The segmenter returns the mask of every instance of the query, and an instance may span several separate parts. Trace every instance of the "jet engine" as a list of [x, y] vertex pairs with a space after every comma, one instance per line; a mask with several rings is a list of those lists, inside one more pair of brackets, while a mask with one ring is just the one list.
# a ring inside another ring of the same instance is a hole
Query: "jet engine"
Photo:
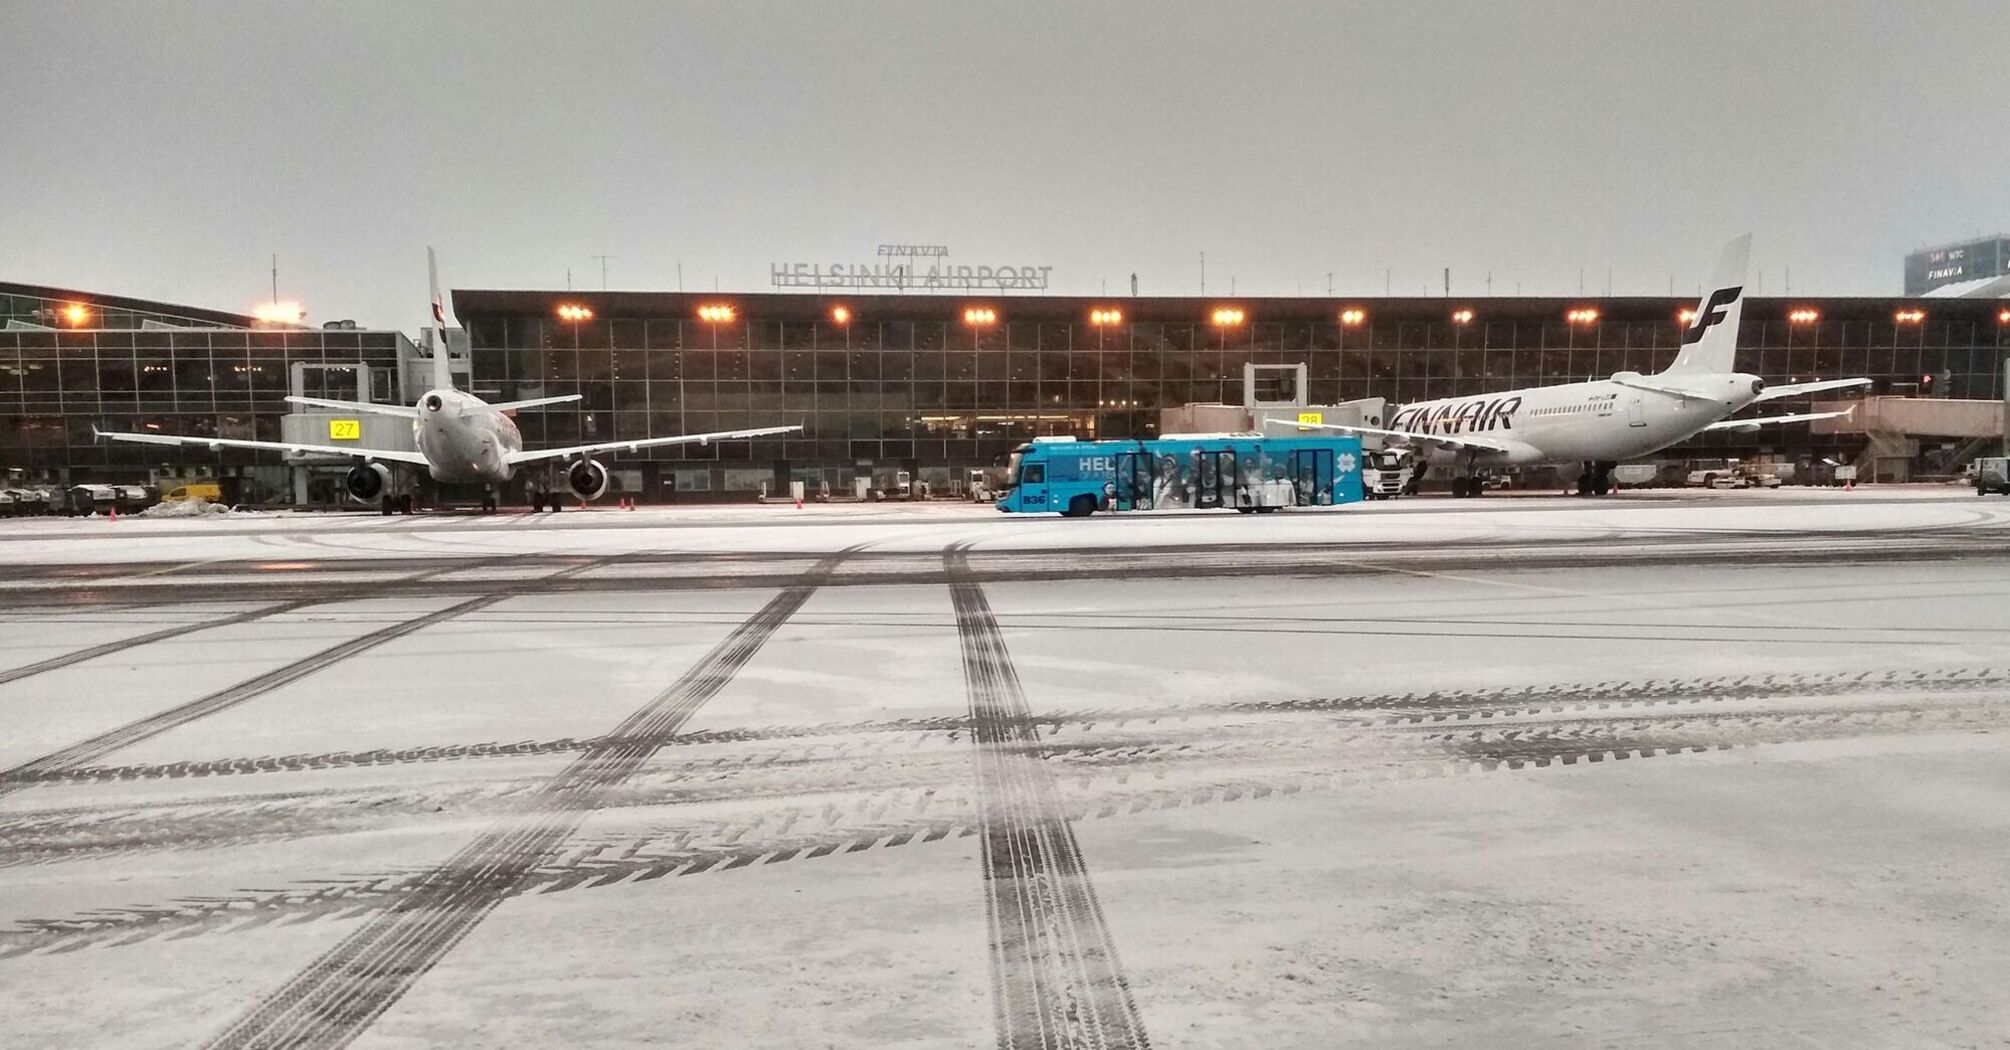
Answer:
[[609, 486], [609, 476], [607, 471], [599, 462], [589, 459], [576, 462], [567, 471], [565, 476], [567, 485], [574, 497], [582, 501], [592, 501], [604, 494]]
[[348, 471], [345, 477], [345, 486], [348, 493], [360, 503], [375, 504], [391, 490], [393, 477], [389, 469], [382, 464], [372, 463], [357, 466]]

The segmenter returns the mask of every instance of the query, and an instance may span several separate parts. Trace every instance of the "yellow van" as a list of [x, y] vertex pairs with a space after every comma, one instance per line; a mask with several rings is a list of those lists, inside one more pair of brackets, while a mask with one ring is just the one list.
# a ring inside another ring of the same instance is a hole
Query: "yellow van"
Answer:
[[212, 502], [220, 502], [222, 495], [220, 485], [212, 481], [199, 481], [175, 486], [167, 491], [162, 497], [163, 502], [176, 502], [200, 499]]

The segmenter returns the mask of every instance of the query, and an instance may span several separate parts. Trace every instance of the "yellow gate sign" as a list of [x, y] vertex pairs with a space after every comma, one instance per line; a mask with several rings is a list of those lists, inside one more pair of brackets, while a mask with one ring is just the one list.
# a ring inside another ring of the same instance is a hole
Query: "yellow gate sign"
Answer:
[[328, 432], [330, 440], [355, 441], [360, 440], [361, 434], [360, 420], [352, 419], [329, 419], [328, 424]]
[[1300, 424], [1323, 424], [1323, 412], [1298, 412], [1296, 421]]

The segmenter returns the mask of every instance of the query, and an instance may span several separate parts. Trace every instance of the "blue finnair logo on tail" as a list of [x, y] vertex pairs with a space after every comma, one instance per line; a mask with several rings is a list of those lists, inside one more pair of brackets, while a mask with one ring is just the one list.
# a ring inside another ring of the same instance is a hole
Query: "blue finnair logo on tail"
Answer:
[[1710, 328], [1725, 320], [1728, 307], [1737, 301], [1742, 292], [1742, 285], [1714, 290], [1703, 308], [1693, 319], [1690, 327], [1684, 330], [1681, 341], [1685, 346], [1700, 341]]

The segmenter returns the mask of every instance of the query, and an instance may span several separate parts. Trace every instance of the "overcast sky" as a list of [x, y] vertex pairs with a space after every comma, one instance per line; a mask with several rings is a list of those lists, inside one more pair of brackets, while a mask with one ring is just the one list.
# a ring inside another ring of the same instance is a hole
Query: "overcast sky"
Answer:
[[1751, 229], [1765, 291], [1822, 294], [1898, 294], [1904, 251], [2010, 226], [2010, 136], [2002, 119], [2010, 2], [1418, 2], [1278, 4], [882, 3], [72, 3], [0, 2], [1, 277], [238, 310], [269, 297], [268, 254], [279, 253], [281, 297], [303, 300], [311, 316], [415, 329], [425, 316], [424, 246], [438, 245], [448, 287], [564, 287], [599, 288], [601, 253], [617, 289], [691, 289], [766, 290], [770, 261], [869, 261], [878, 242], [946, 243], [953, 262], [1050, 264], [1056, 292], [1119, 291], [1135, 271], [1146, 294], [1195, 294], [1204, 250], [1210, 293], [1323, 294], [1329, 271], [1340, 293], [1436, 293], [1449, 265], [1455, 294], [1547, 294], [1601, 293], [1692, 291], [1729, 236]]

